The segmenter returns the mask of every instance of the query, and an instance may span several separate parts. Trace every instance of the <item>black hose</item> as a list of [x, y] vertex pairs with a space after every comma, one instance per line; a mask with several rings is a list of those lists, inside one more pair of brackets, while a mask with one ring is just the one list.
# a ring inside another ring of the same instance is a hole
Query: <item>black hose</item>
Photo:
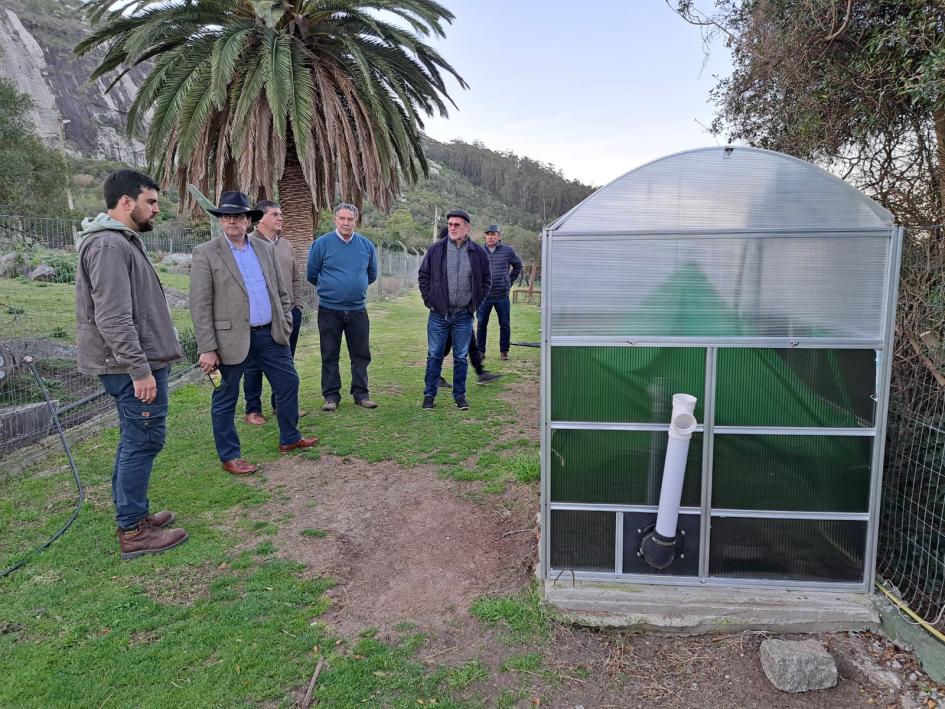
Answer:
[[30, 558], [46, 549], [69, 529], [77, 517], [84, 501], [84, 491], [71, 449], [65, 436], [55, 406], [52, 401], [42, 378], [35, 366], [32, 357], [23, 357], [23, 362], [27, 364], [36, 381], [39, 385], [55, 426], [63, 448], [67, 455], [74, 478], [78, 494], [78, 500], [75, 508], [69, 520], [50, 538], [46, 542], [30, 551], [12, 566], [0, 573], [0, 578], [4, 578], [25, 565]]

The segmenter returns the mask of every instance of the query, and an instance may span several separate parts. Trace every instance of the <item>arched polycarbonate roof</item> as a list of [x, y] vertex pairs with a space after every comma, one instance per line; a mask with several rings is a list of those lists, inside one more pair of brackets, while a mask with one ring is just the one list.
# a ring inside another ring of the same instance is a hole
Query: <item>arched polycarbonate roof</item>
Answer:
[[874, 229], [894, 226], [891, 213], [842, 180], [815, 165], [781, 153], [745, 147], [711, 147], [670, 155], [637, 168], [599, 189], [549, 227], [554, 237], [560, 234], [599, 234], [613, 232], [716, 230]]

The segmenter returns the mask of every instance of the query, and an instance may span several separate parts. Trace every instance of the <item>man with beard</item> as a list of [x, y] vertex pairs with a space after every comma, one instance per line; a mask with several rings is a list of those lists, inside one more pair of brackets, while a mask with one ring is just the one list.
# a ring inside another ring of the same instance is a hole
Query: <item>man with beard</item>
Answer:
[[150, 231], [158, 211], [157, 184], [148, 176], [127, 168], [111, 173], [103, 183], [107, 211], [84, 223], [76, 276], [77, 367], [80, 372], [98, 376], [106, 392], [114, 398], [119, 418], [120, 433], [112, 479], [118, 538], [122, 560], [160, 552], [185, 542], [188, 534], [182, 529], [167, 528], [175, 515], [170, 511], [149, 512], [148, 488], [154, 460], [165, 443], [168, 402], [168, 375], [171, 364], [183, 358], [158, 276], [147, 256], [138, 233]]
[[211, 420], [217, 452], [224, 469], [232, 475], [246, 475], [256, 471], [258, 467], [242, 458], [240, 440], [233, 422], [243, 373], [250, 364], [256, 364], [269, 381], [275, 395], [276, 413], [280, 434], [279, 453], [316, 445], [317, 437], [303, 437], [297, 427], [299, 378], [295, 369], [289, 344], [292, 327], [290, 284], [284, 283], [276, 264], [275, 250], [268, 241], [247, 238], [249, 224], [262, 215], [250, 206], [247, 196], [241, 192], [224, 191], [218, 207], [206, 211], [219, 218], [224, 235], [194, 247], [190, 281], [190, 309], [199, 355], [198, 365], [206, 375], [219, 368], [222, 378], [212, 397]]

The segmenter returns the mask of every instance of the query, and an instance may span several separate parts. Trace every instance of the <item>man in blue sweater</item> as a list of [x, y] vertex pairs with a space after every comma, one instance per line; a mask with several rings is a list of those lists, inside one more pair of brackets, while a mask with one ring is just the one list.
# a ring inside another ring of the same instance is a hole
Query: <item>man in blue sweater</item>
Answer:
[[510, 315], [511, 307], [509, 295], [511, 286], [522, 272], [523, 263], [513, 248], [501, 243], [501, 233], [498, 225], [489, 225], [485, 231], [485, 244], [490, 266], [491, 280], [491, 290], [478, 308], [477, 317], [478, 326], [477, 333], [477, 343], [479, 351], [485, 356], [489, 321], [491, 310], [495, 308], [499, 322], [500, 359], [507, 360], [510, 344]]
[[334, 412], [340, 402], [341, 382], [339, 368], [339, 359], [342, 333], [345, 338], [351, 362], [352, 381], [350, 390], [356, 405], [370, 409], [376, 408], [377, 404], [369, 398], [367, 370], [371, 357], [369, 342], [369, 322], [366, 306], [367, 287], [377, 279], [377, 260], [375, 248], [371, 241], [354, 231], [359, 214], [358, 207], [343, 202], [333, 209], [336, 229], [319, 237], [310, 248], [307, 265], [307, 280], [316, 286], [318, 297], [318, 324], [322, 364], [321, 383], [324, 400], [323, 411]]

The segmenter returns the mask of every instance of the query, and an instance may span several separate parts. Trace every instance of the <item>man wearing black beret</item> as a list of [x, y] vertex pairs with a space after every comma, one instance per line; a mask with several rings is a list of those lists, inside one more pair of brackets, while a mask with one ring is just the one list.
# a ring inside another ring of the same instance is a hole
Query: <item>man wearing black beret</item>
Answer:
[[466, 396], [467, 357], [472, 331], [473, 315], [489, 291], [491, 283], [489, 262], [484, 249], [469, 239], [471, 217], [464, 209], [454, 209], [447, 214], [448, 237], [433, 244], [425, 255], [418, 272], [418, 285], [424, 303], [430, 310], [427, 329], [428, 350], [423, 403], [424, 410], [433, 410], [447, 341], [451, 336], [453, 345], [453, 396], [457, 407], [463, 411], [469, 408]]

